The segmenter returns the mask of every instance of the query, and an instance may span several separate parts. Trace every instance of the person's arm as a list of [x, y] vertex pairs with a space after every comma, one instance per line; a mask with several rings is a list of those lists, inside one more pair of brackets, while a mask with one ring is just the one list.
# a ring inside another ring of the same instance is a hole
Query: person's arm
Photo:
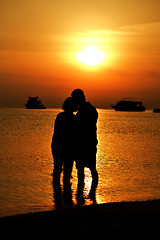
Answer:
[[57, 133], [58, 125], [58, 114], [55, 120], [54, 127], [54, 131], [51, 144], [51, 148], [53, 149], [53, 148], [56, 144]]

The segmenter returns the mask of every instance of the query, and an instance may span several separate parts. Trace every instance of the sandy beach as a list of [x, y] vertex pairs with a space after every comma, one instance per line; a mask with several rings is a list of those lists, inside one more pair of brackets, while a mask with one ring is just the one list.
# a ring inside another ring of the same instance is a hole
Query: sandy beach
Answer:
[[114, 203], [98, 204], [94, 205], [71, 208], [59, 209], [54, 211], [50, 211], [12, 216], [1, 218], [0, 221], [2, 239], [10, 239], [15, 237], [15, 239], [51, 239], [57, 237], [85, 238], [88, 237], [105, 237], [105, 239], [116, 239], [121, 237], [124, 239], [160, 239], [160, 200], [153, 200], [155, 201], [137, 202], [128, 202]]

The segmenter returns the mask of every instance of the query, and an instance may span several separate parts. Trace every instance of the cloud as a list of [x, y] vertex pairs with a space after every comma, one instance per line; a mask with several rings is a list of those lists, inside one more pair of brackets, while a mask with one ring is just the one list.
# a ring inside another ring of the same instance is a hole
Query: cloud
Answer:
[[136, 34], [136, 33], [139, 34], [144, 34], [160, 36], [160, 21], [158, 22], [154, 22], [139, 24], [132, 25], [128, 25], [121, 27], [121, 30], [127, 32], [133, 33]]

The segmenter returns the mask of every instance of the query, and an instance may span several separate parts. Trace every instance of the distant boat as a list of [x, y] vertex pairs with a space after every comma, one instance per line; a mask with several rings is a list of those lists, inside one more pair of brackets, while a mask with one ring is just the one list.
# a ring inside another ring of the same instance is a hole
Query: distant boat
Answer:
[[26, 109], [46, 109], [46, 108], [42, 103], [40, 97], [39, 99], [37, 95], [36, 97], [29, 97], [29, 98], [26, 104], [25, 103]]
[[160, 113], [160, 108], [156, 108], [152, 111], [155, 113]]
[[142, 104], [144, 103], [137, 101], [132, 100], [129, 98], [125, 99], [124, 99], [116, 103], [116, 105], [112, 105], [112, 108], [116, 109], [114, 110], [116, 111], [120, 111], [135, 112], [143, 112], [145, 111], [145, 107]]

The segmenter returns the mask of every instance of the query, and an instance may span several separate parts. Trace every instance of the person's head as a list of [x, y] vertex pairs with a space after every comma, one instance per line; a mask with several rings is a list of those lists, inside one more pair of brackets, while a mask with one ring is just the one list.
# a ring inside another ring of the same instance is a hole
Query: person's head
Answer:
[[86, 102], [86, 99], [84, 93], [81, 89], [77, 89], [73, 90], [73, 91], [71, 95], [74, 103], [78, 105], [79, 106]]
[[72, 112], [72, 113], [77, 111], [77, 107], [78, 108], [73, 102], [73, 101], [72, 97], [68, 97], [67, 100], [66, 98], [63, 104], [62, 109], [66, 112]]

